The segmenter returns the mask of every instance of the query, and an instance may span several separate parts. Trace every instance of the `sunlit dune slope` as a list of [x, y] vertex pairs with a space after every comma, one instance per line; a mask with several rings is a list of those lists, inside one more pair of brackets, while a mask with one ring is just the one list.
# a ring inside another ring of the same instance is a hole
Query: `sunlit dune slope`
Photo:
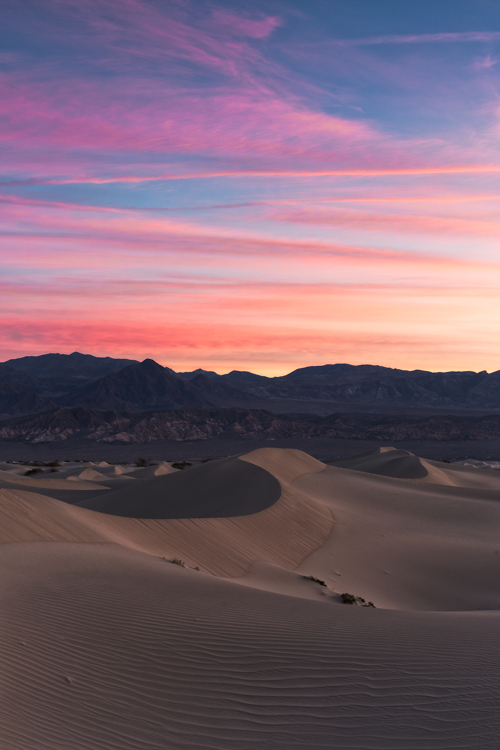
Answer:
[[334, 590], [351, 592], [373, 601], [378, 606], [406, 609], [465, 610], [500, 609], [500, 491], [490, 489], [476, 489], [428, 483], [329, 466], [324, 472], [302, 476], [291, 485], [311, 498], [329, 507], [335, 520], [334, 528], [328, 542], [310, 556], [298, 569], [320, 575]]

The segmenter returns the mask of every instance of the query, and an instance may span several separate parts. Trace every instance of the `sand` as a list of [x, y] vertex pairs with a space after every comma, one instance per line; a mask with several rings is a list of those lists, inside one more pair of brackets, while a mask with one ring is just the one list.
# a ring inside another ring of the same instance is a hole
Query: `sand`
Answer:
[[[10, 468], [4, 464], [0, 479], [1, 650], [0, 747], [16, 750], [191, 750], [280, 749], [433, 750], [469, 748], [496, 749], [500, 746], [498, 631], [500, 624], [500, 473], [433, 462], [396, 450], [375, 451], [329, 467], [299, 451], [266, 448], [237, 457], [166, 474], [133, 468], [134, 478], [119, 475], [109, 465], [79, 467], [102, 474], [98, 482], [33, 477], [28, 485], [4, 479]], [[376, 609], [342, 604], [343, 591], [374, 601]], [[87, 485], [78, 491], [47, 487], [47, 481]], [[138, 518], [139, 509], [147, 507], [154, 516]]]

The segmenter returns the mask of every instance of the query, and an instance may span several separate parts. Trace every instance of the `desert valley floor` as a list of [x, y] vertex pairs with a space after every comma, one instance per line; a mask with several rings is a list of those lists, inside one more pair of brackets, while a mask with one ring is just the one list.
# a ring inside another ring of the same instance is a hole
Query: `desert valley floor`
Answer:
[[[0, 746], [6, 750], [309, 750], [317, 749], [390, 750], [498, 749], [500, 742], [500, 472], [421, 459], [406, 451], [385, 448], [327, 465], [298, 450], [263, 448], [246, 454], [177, 470], [167, 463], [145, 467], [66, 463], [53, 472], [25, 475], [30, 467], [6, 462], [0, 466], [0, 561], [1, 567]], [[356, 597], [354, 606], [342, 602], [346, 592]]]

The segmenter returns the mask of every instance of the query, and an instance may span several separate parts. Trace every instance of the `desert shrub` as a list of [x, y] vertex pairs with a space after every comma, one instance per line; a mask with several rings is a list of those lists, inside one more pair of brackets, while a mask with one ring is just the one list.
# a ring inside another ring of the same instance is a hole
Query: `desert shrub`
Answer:
[[173, 558], [171, 562], [182, 567], [185, 567], [185, 562], [177, 558]]
[[50, 469], [50, 473], [56, 473], [60, 470], [59, 469], [55, 467], [51, 467]]
[[136, 462], [136, 466], [139, 467], [145, 467], [149, 466], [149, 460], [145, 458], [141, 457], [139, 457]]
[[53, 460], [53, 461], [46, 463], [45, 466], [50, 467], [60, 467], [61, 465], [59, 461], [57, 460]]
[[309, 580], [310, 580], [317, 583], [322, 586], [326, 587], [327, 585], [324, 581], [313, 576], [304, 576], [304, 579]]
[[343, 603], [352, 605], [356, 604], [356, 598], [354, 595], [347, 593], [343, 593], [341, 596]]
[[375, 608], [375, 605], [371, 602], [366, 602], [365, 598], [355, 596], [351, 594], [347, 593], [343, 593], [341, 596], [343, 603], [351, 605], [356, 605], [364, 607]]
[[172, 467], [178, 469], [183, 470], [192, 465], [191, 463], [186, 461], [181, 461], [183, 462], [176, 462], [172, 463]]
[[212, 461], [212, 459], [207, 457], [208, 458], [203, 459], [202, 462], [203, 463], [207, 463], [211, 461]]
[[42, 472], [44, 471], [40, 468], [35, 468], [28, 470], [25, 475], [26, 476], [32, 476], [40, 474], [44, 473]]

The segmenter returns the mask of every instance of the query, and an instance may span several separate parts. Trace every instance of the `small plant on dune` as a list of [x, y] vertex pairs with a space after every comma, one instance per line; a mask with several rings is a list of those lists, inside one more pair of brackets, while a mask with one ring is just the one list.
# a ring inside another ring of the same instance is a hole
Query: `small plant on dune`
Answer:
[[347, 593], [343, 593], [341, 596], [343, 603], [352, 605], [356, 604], [356, 598], [354, 595]]
[[143, 457], [139, 457], [136, 462], [136, 466], [141, 468], [149, 466], [149, 460]]
[[191, 463], [184, 460], [185, 461], [180, 462], [176, 462], [172, 463], [172, 468], [183, 470], [192, 465]]
[[183, 567], [185, 567], [185, 562], [177, 558], [173, 558], [171, 562], [176, 565]]
[[35, 468], [28, 470], [25, 475], [26, 476], [32, 476], [40, 474], [44, 473], [42, 472], [44, 471], [40, 468]]
[[56, 473], [60, 470], [59, 469], [55, 467], [51, 467], [50, 469], [50, 473]]
[[212, 461], [212, 459], [207, 457], [208, 458], [203, 459], [202, 462], [203, 463], [207, 463], [211, 461]]
[[341, 597], [344, 604], [356, 605], [364, 607], [375, 608], [375, 605], [371, 602], [366, 602], [365, 598], [355, 596], [351, 594], [347, 593], [342, 593]]
[[45, 466], [50, 467], [60, 467], [61, 465], [59, 461], [57, 460], [53, 460], [53, 461], [46, 463]]
[[327, 585], [324, 581], [313, 576], [304, 576], [305, 581], [306, 580], [310, 580], [317, 583], [322, 586], [326, 587]]

